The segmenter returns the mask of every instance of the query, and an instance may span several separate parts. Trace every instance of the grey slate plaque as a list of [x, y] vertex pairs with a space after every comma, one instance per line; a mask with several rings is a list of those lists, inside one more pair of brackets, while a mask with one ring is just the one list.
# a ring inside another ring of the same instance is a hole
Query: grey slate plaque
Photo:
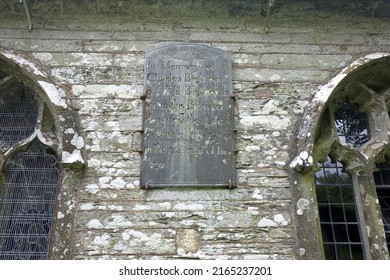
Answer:
[[236, 185], [236, 177], [234, 129], [234, 112], [232, 94], [231, 59], [230, 55], [224, 51], [206, 46], [193, 44], [178, 44], [156, 49], [146, 53], [145, 57], [143, 109], [143, 148], [141, 168], [141, 187], [188, 186], [227, 186], [231, 187]]

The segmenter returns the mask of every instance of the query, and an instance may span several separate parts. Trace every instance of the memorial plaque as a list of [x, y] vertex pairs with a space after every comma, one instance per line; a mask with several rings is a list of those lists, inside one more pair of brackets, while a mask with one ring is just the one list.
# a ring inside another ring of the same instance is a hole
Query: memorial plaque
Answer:
[[229, 54], [221, 50], [202, 45], [190, 44], [177, 44], [153, 50], [145, 54], [145, 67], [143, 104], [143, 148], [141, 168], [141, 187], [188, 186], [227, 186], [232, 187], [236, 185], [236, 175], [234, 129], [234, 100], [232, 96], [231, 59]]

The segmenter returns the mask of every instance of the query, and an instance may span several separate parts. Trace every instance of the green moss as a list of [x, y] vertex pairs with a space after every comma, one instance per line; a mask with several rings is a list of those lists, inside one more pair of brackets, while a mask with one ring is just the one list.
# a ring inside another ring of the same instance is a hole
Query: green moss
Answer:
[[45, 106], [42, 119], [41, 131], [44, 132], [54, 132], [54, 119], [52, 115], [46, 106]]

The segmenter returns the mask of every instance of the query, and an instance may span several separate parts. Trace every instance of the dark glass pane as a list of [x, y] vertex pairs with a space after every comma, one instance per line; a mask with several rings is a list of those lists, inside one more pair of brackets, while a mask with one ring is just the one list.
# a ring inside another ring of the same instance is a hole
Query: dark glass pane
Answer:
[[375, 184], [378, 185], [390, 185], [390, 165], [387, 163], [382, 163], [377, 165], [379, 171], [374, 173]]
[[354, 147], [358, 147], [365, 143], [369, 141], [371, 137], [370, 135], [369, 124], [366, 114], [358, 111], [358, 109], [356, 105], [344, 102], [336, 112], [334, 113], [335, 121], [336, 132], [339, 138], [342, 143], [347, 143]]
[[355, 206], [354, 204], [347, 204], [349, 205], [344, 205], [344, 208], [346, 220], [348, 222], [354, 223], [357, 222], [357, 218]]
[[323, 205], [319, 204], [319, 212], [321, 221], [325, 222], [329, 222], [331, 221], [330, 216], [330, 211], [329, 206], [325, 204], [326, 205]]
[[338, 244], [336, 245], [337, 255], [339, 260], [347, 260], [352, 259], [350, 248], [351, 247], [347, 244]]
[[338, 183], [344, 185], [352, 185], [352, 181], [351, 177], [348, 173], [344, 172], [340, 172], [341, 170], [339, 169], [338, 179]]
[[381, 173], [382, 177], [383, 184], [386, 185], [390, 185], [390, 169], [383, 169]]
[[346, 186], [342, 188], [342, 198], [344, 203], [354, 203], [354, 196], [352, 187], [348, 186]]
[[348, 230], [349, 238], [351, 242], [360, 242], [360, 237], [359, 228], [357, 224], [349, 224], [348, 226]]
[[335, 224], [333, 225], [336, 241], [337, 242], [348, 242], [348, 233], [345, 224]]
[[382, 179], [381, 172], [374, 172], [374, 180], [376, 185], [384, 185], [384, 183]]
[[336, 255], [335, 246], [336, 245], [330, 244], [324, 244], [324, 248], [325, 258], [328, 260], [336, 260], [338, 259]]
[[341, 199], [341, 195], [340, 188], [339, 186], [329, 186], [328, 189], [328, 198], [330, 203], [338, 203], [342, 201]]
[[338, 205], [332, 205], [330, 206], [331, 210], [331, 215], [333, 223], [334, 222], [343, 222], [345, 221], [344, 216], [344, 214], [342, 206]]
[[351, 247], [352, 255], [352, 259], [355, 260], [363, 260], [364, 258], [363, 248], [361, 244], [352, 244]]
[[317, 202], [319, 203], [323, 203], [323, 202], [327, 203], [328, 201], [327, 187], [325, 186], [317, 186], [316, 190], [317, 198]]
[[322, 238], [324, 243], [327, 243], [334, 242], [334, 238], [333, 229], [331, 224], [327, 224], [323, 223], [321, 226], [322, 234]]

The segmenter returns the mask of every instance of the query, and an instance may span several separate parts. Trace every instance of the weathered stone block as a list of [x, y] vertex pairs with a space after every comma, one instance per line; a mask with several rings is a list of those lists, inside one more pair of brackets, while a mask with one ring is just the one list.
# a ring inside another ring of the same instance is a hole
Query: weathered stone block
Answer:
[[[127, 85], [129, 84], [117, 85], [113, 85], [107, 84], [105, 85], [95, 84], [93, 85], [72, 85], [72, 91], [73, 95], [81, 99], [95, 99], [93, 98], [100, 99], [108, 98], [133, 99], [138, 99], [141, 94], [143, 90], [143, 86], [135, 84]], [[103, 100], [100, 101], [103, 102]]]
[[200, 232], [194, 229], [181, 229], [177, 230], [176, 242], [177, 250], [180, 251], [184, 251], [182, 252], [186, 254], [189, 253], [195, 253], [199, 251], [201, 247], [200, 240], [201, 236]]

